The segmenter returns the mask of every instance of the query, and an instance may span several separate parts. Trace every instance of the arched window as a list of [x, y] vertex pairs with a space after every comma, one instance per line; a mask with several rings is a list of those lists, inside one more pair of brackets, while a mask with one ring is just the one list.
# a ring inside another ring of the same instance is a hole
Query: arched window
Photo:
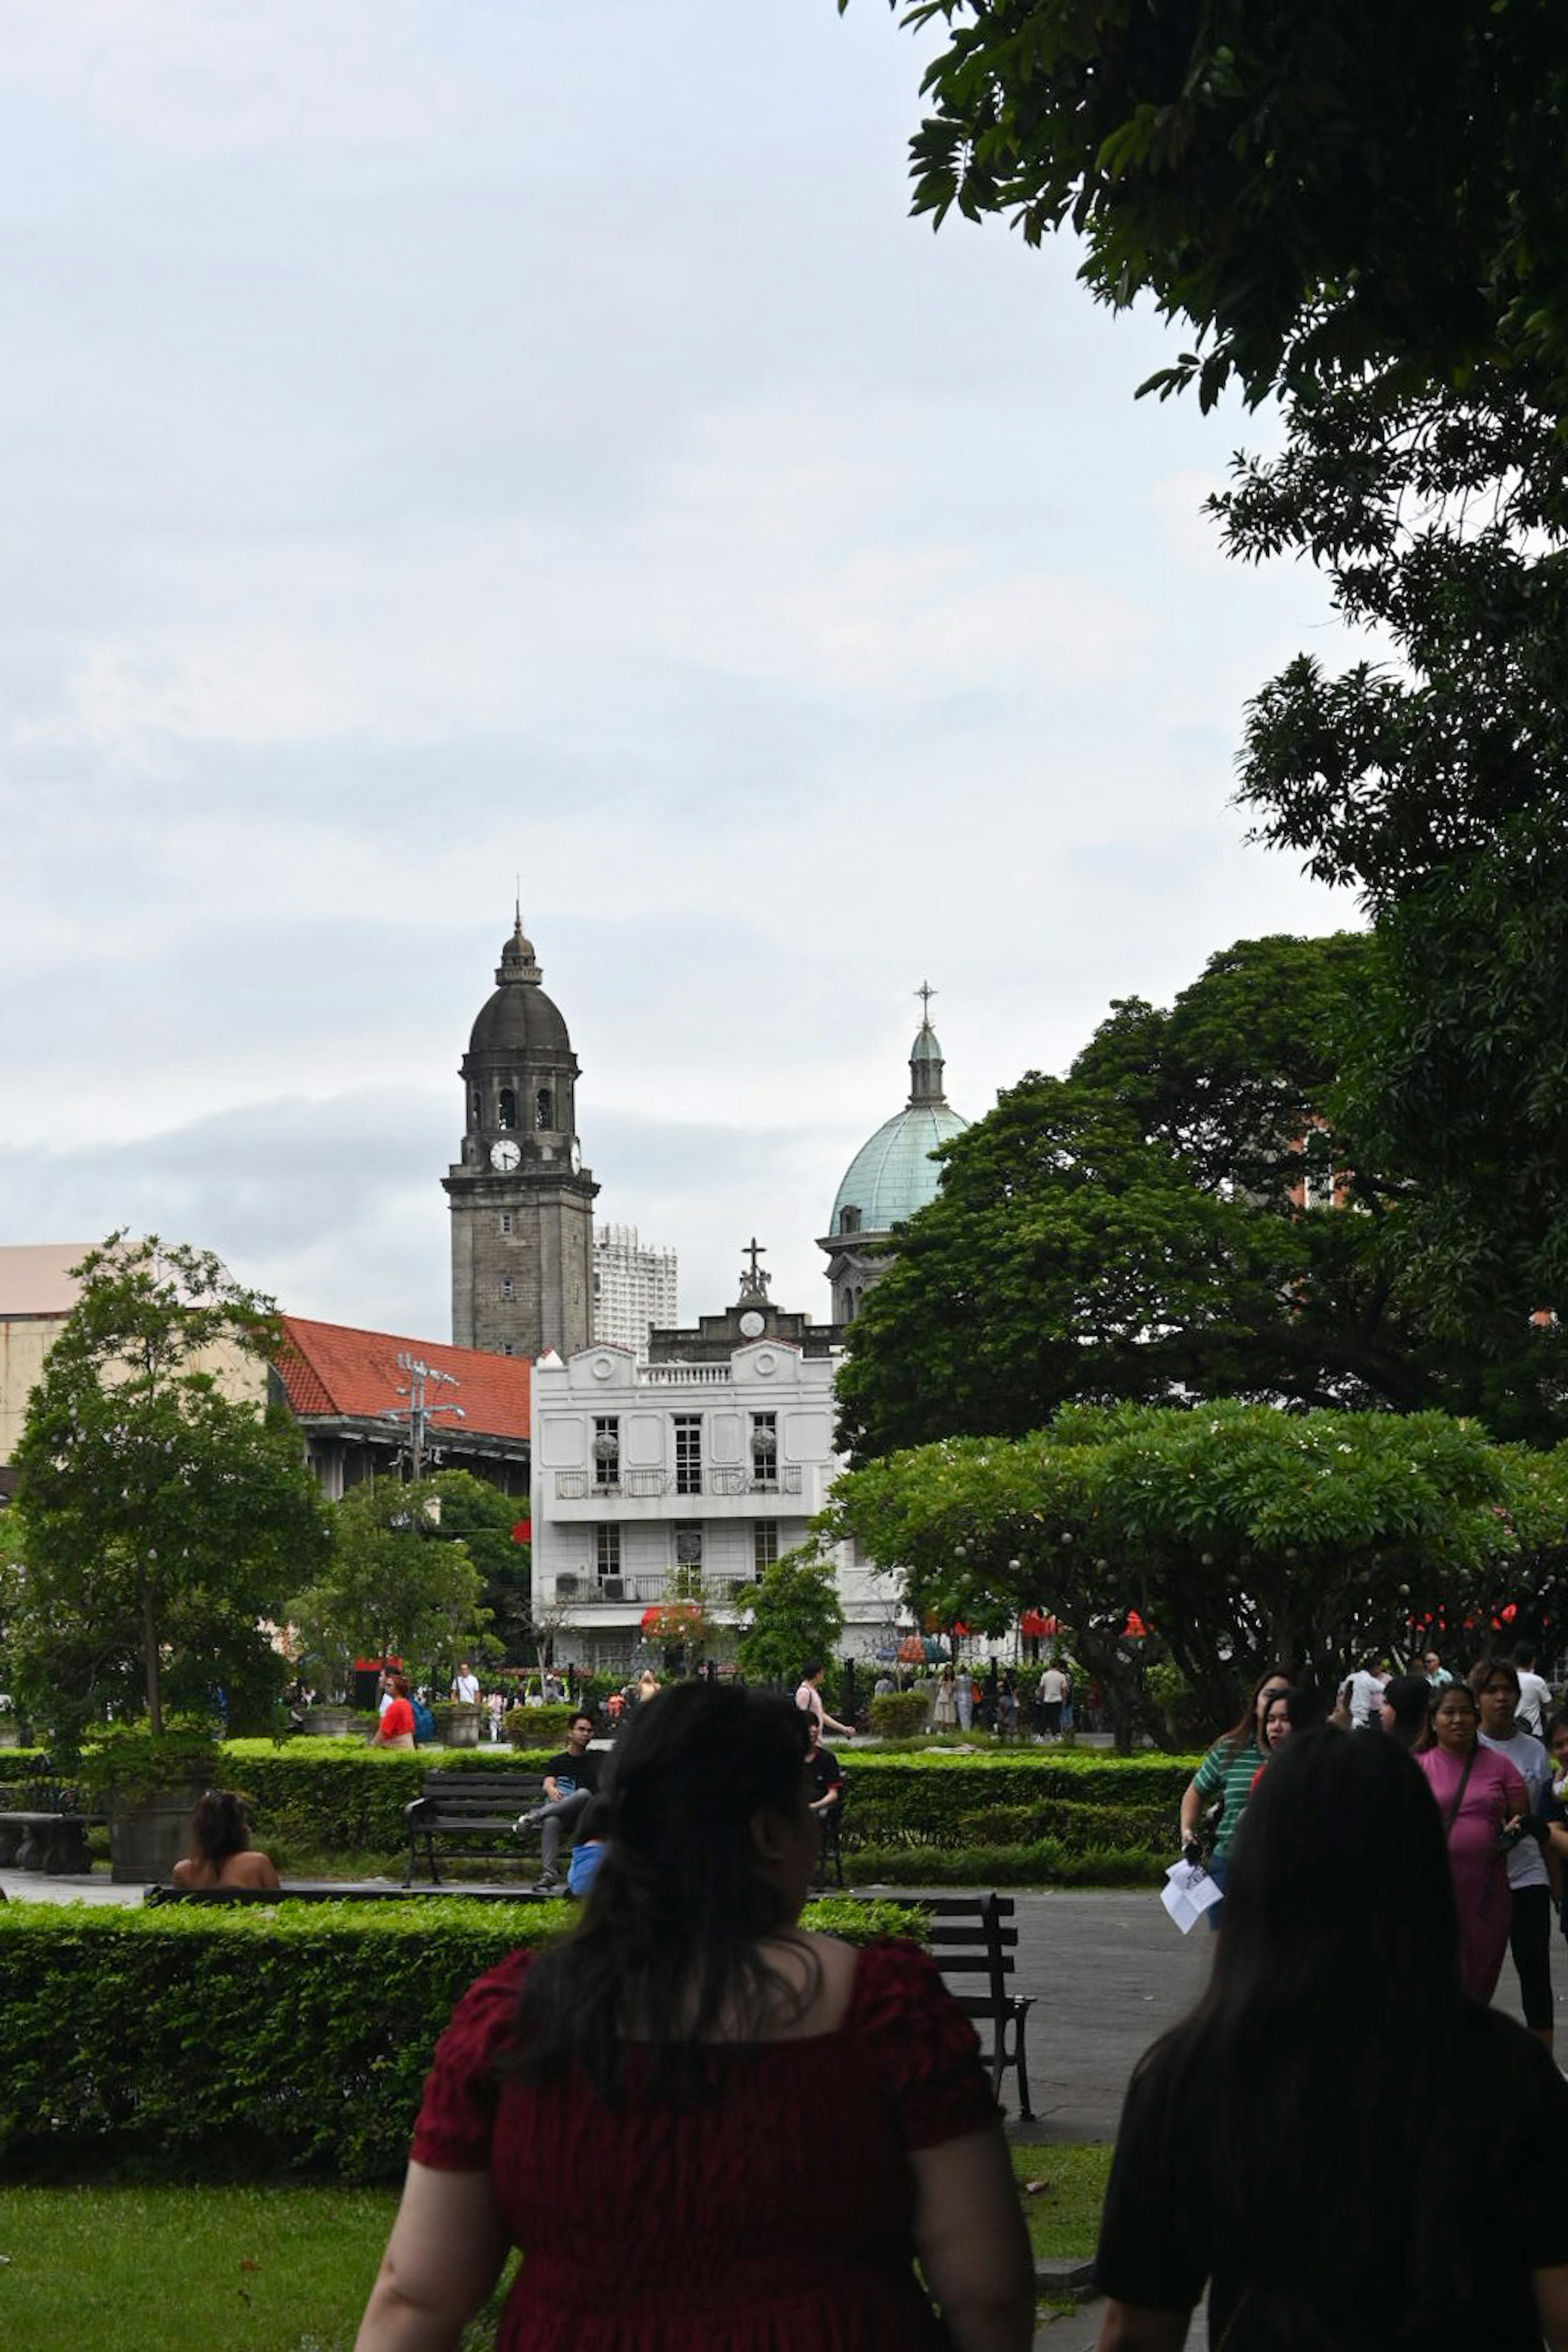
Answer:
[[538, 1089], [535, 1100], [535, 1127], [540, 1129], [550, 1129], [553, 1124], [553, 1109], [552, 1090], [548, 1087]]
[[515, 1129], [517, 1122], [517, 1107], [515, 1091], [510, 1087], [502, 1087], [500, 1092], [498, 1116], [498, 1124], [503, 1129]]
[[860, 1213], [858, 1207], [847, 1206], [841, 1208], [838, 1231], [842, 1234], [856, 1232], [860, 1229]]

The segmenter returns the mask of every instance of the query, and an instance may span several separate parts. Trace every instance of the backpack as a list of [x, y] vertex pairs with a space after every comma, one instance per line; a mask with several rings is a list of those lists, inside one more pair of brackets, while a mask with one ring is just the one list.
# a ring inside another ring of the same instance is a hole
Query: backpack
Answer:
[[435, 1738], [435, 1720], [429, 1706], [422, 1700], [416, 1698], [411, 1701], [416, 1744], [431, 1744]]

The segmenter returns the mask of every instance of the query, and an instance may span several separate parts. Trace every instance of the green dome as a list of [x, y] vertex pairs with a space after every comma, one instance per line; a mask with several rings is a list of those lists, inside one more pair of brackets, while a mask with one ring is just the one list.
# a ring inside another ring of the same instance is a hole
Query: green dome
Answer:
[[[941, 1171], [930, 1154], [965, 1128], [968, 1123], [943, 1101], [912, 1103], [884, 1123], [855, 1156], [836, 1193], [830, 1232], [835, 1236], [847, 1230], [879, 1234], [911, 1216], [936, 1196]], [[844, 1210], [858, 1212], [858, 1221], [845, 1228]]]

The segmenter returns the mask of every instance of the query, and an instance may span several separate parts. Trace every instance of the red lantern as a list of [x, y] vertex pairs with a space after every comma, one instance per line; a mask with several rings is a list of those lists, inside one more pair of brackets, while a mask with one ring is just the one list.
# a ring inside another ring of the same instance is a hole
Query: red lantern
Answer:
[[513, 1524], [510, 1532], [510, 1541], [515, 1544], [526, 1544], [531, 1542], [531, 1519], [525, 1517]]
[[1148, 1629], [1136, 1611], [1131, 1609], [1121, 1638], [1129, 1640], [1141, 1639], [1146, 1636]]
[[1057, 1635], [1060, 1631], [1059, 1622], [1055, 1615], [1034, 1609], [1022, 1612], [1019, 1622], [1021, 1634], [1035, 1638], [1047, 1638]]
[[1502, 1623], [1506, 1625], [1513, 1622], [1517, 1615], [1517, 1604], [1510, 1603], [1504, 1606], [1500, 1613]]

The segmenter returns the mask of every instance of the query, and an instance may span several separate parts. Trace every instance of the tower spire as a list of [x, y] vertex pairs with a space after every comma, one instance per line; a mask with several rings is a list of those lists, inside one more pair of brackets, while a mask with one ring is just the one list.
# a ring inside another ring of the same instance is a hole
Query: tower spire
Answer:
[[910, 1056], [910, 1107], [920, 1105], [946, 1106], [943, 1081], [944, 1063], [940, 1045], [929, 1019], [930, 1000], [938, 992], [924, 980], [914, 992], [922, 1002], [922, 1021]]

